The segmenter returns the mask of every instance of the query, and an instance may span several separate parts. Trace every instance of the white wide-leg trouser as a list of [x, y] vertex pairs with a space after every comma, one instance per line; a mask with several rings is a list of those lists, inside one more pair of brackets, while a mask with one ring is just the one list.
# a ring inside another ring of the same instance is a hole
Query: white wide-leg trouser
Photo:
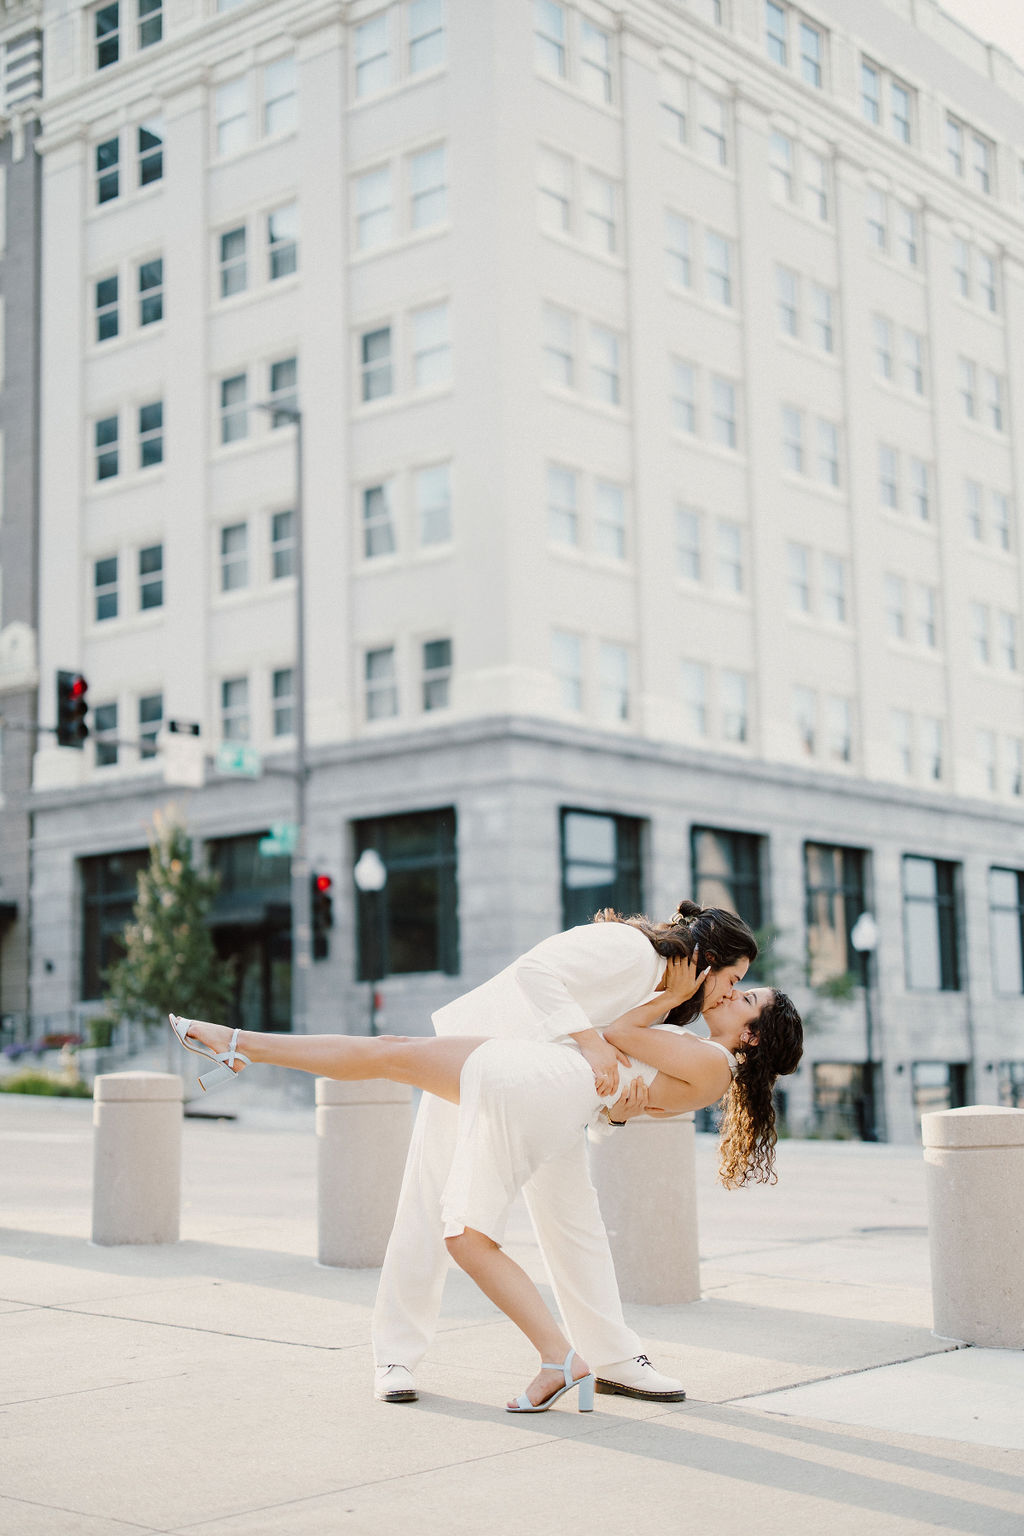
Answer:
[[[444, 1243], [441, 1199], [451, 1166], [457, 1137], [459, 1107], [424, 1093], [416, 1118], [392, 1234], [387, 1249], [373, 1316], [372, 1337], [376, 1364], [400, 1363], [413, 1371], [435, 1335], [449, 1259]], [[566, 1332], [574, 1348], [595, 1368], [631, 1358], [642, 1351], [640, 1339], [624, 1320], [609, 1244], [588, 1168], [585, 1137], [582, 1131], [570, 1151], [541, 1165], [524, 1187], [524, 1195]]]

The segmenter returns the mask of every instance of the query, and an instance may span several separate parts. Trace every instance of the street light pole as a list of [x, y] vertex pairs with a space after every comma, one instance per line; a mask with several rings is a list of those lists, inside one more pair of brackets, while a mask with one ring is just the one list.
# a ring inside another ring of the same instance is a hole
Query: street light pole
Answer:
[[865, 1009], [865, 1041], [866, 1057], [862, 1098], [862, 1139], [866, 1141], [879, 1141], [876, 1088], [873, 994], [872, 957], [879, 938], [877, 923], [870, 912], [860, 914], [851, 931], [850, 940], [861, 959]]
[[261, 401], [256, 408], [270, 413], [272, 421], [284, 419], [295, 427], [295, 478], [293, 511], [295, 580], [295, 653], [293, 687], [295, 720], [296, 758], [294, 771], [296, 835], [291, 856], [291, 909], [292, 931], [291, 1004], [292, 1030], [296, 1033], [308, 1033], [308, 996], [312, 957], [312, 919], [307, 824], [307, 783], [308, 779], [306, 717], [304, 526], [303, 490], [304, 478], [303, 447], [303, 418], [299, 407]]
[[[368, 896], [381, 894], [387, 882], [387, 868], [374, 848], [366, 848], [362, 853], [353, 870], [354, 882], [361, 893]], [[378, 978], [375, 974], [370, 981], [370, 1003], [369, 1034], [374, 1037], [377, 1033], [377, 992]], [[379, 957], [375, 939], [371, 943], [370, 952], [376, 961]], [[383, 965], [374, 965], [374, 972], [385, 969]]]

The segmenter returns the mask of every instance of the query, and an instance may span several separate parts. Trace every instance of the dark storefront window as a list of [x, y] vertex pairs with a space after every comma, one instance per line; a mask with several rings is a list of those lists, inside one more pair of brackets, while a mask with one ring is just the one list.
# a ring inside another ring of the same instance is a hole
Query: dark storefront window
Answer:
[[99, 1000], [104, 994], [104, 973], [124, 954], [123, 929], [133, 918], [133, 909], [138, 898], [137, 875], [149, 865], [149, 854], [145, 849], [82, 858], [80, 862], [82, 901], [82, 952], [81, 997], [83, 1001]]
[[915, 1117], [919, 1124], [921, 1114], [962, 1107], [966, 1104], [967, 1081], [966, 1063], [950, 1063], [934, 1061], [924, 1061], [912, 1063], [912, 1086]]
[[691, 831], [695, 899], [703, 905], [721, 907], [735, 912], [756, 932], [768, 920], [764, 895], [764, 838], [754, 834], [695, 826]]
[[990, 925], [993, 959], [993, 975], [995, 991], [1001, 994], [1018, 994], [1024, 991], [1024, 871], [994, 867], [989, 870]]
[[563, 928], [586, 924], [604, 907], [612, 907], [625, 917], [642, 911], [641, 820], [614, 815], [564, 809], [561, 813], [561, 867]]
[[864, 1069], [860, 1063], [817, 1062], [813, 1068], [813, 1094], [814, 1126], [816, 1134], [826, 1139], [854, 1139], [862, 1135], [861, 1113], [864, 1091]]
[[210, 841], [205, 847], [210, 866], [221, 880], [209, 919], [218, 954], [231, 968], [235, 993], [228, 1022], [244, 1029], [284, 1031], [291, 1029], [291, 909], [290, 858], [286, 855], [265, 856], [258, 851], [265, 831]]
[[1004, 1061], [997, 1064], [998, 1102], [1003, 1108], [1024, 1109], [1024, 1061]]
[[912, 989], [957, 991], [960, 986], [956, 915], [956, 864], [914, 856], [905, 856], [903, 862], [905, 949], [908, 987]]
[[456, 820], [454, 808], [377, 818], [353, 824], [355, 861], [369, 848], [376, 851], [387, 871], [387, 882], [381, 892], [356, 892], [357, 928], [357, 968], [359, 980], [378, 980], [390, 975], [436, 972], [458, 975], [459, 957], [457, 898]]
[[861, 975], [862, 961], [850, 942], [851, 930], [865, 907], [865, 855], [863, 850], [807, 843], [805, 849], [806, 916], [808, 940], [808, 978], [812, 987], [849, 973]]

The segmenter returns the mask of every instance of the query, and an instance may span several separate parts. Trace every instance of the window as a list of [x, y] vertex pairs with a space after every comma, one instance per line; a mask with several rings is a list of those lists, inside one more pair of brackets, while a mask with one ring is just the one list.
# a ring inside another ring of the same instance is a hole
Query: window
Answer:
[[803, 152], [803, 174], [805, 209], [808, 214], [822, 222], [828, 222], [830, 217], [828, 166], [824, 157], [804, 147]]
[[688, 138], [688, 80], [673, 69], [664, 68], [661, 73], [661, 121], [663, 134], [671, 143], [686, 145]]
[[789, 542], [787, 546], [788, 594], [789, 606], [791, 610], [803, 613], [809, 613], [811, 608], [810, 570], [810, 551], [806, 546]]
[[615, 333], [602, 326], [591, 324], [589, 330], [588, 373], [590, 391], [594, 398], [616, 406], [620, 405], [620, 339]]
[[356, 249], [367, 250], [388, 243], [392, 237], [392, 207], [391, 168], [386, 166], [360, 175], [354, 179], [354, 201], [356, 224]]
[[774, 130], [770, 135], [769, 158], [770, 181], [774, 196], [781, 202], [792, 202], [794, 198], [794, 145], [792, 139], [780, 132]]
[[888, 381], [892, 381], [894, 372], [893, 361], [892, 323], [887, 319], [876, 314], [873, 319], [874, 357], [874, 370], [877, 376]]
[[393, 482], [387, 481], [378, 485], [366, 487], [362, 492], [363, 510], [362, 518], [363, 528], [363, 556], [368, 559], [394, 554], [397, 546], [395, 524], [392, 506]]
[[540, 223], [546, 229], [561, 233], [569, 233], [572, 221], [572, 196], [573, 174], [572, 162], [568, 157], [541, 146], [538, 152], [538, 203]]
[[118, 476], [119, 470], [119, 417], [116, 415], [95, 421], [94, 429], [95, 463], [95, 477], [98, 482]]
[[717, 562], [716, 573], [717, 585], [724, 590], [740, 593], [743, 589], [742, 530], [738, 524], [720, 520], [717, 526]]
[[567, 809], [562, 809], [561, 814], [562, 921], [565, 928], [588, 923], [597, 911], [609, 906], [622, 913], [632, 913], [643, 908], [641, 849], [642, 822], [632, 818]]
[[710, 381], [711, 391], [711, 435], [714, 442], [732, 449], [736, 449], [738, 440], [737, 425], [736, 388], [731, 381], [713, 376]]
[[584, 17], [581, 21], [580, 44], [580, 85], [586, 94], [601, 102], [608, 103], [612, 102], [612, 47], [610, 35], [597, 27]]
[[603, 480], [596, 480], [594, 487], [594, 530], [593, 539], [595, 552], [616, 560], [625, 560], [627, 551], [626, 522], [626, 501], [623, 487]]
[[992, 192], [992, 172], [994, 160], [994, 145], [979, 134], [971, 132], [971, 180], [976, 189], [986, 194]]
[[837, 488], [840, 483], [839, 430], [836, 424], [820, 419], [817, 421], [818, 441], [817, 475], [820, 480]]
[[1024, 871], [994, 867], [989, 869], [989, 905], [992, 948], [994, 990], [1000, 995], [1024, 993]]
[[706, 664], [686, 659], [682, 664], [681, 682], [684, 719], [689, 735], [700, 738], [706, 737], [708, 733], [708, 680]]
[[221, 680], [221, 736], [224, 741], [248, 741], [250, 737], [249, 692], [249, 682], [247, 676]]
[[163, 723], [163, 697], [161, 693], [138, 697], [138, 732], [140, 744], [140, 758], [143, 760], [155, 758], [157, 753], [157, 739]]
[[958, 365], [959, 391], [962, 409], [966, 418], [973, 420], [977, 418], [977, 400], [976, 365], [972, 361], [959, 357]]
[[798, 736], [803, 752], [809, 756], [814, 756], [817, 746], [817, 696], [813, 689], [798, 684], [793, 689], [793, 714]]
[[551, 665], [559, 686], [559, 700], [561, 708], [572, 713], [581, 713], [583, 708], [583, 664], [582, 641], [579, 635], [557, 630], [552, 633]]
[[559, 78], [567, 78], [566, 15], [563, 6], [550, 0], [535, 0], [534, 13], [535, 60], [538, 68], [544, 72]]
[[138, 0], [138, 46], [140, 50], [159, 42], [162, 38], [162, 0]]
[[445, 38], [442, 0], [410, 0], [407, 13], [408, 37], [408, 67], [410, 75], [443, 65], [445, 58]]
[[543, 345], [545, 376], [548, 381], [569, 388], [574, 386], [575, 319], [569, 312], [547, 303], [543, 310]]
[[382, 327], [362, 334], [360, 338], [361, 394], [363, 403], [389, 396], [393, 393], [393, 383], [391, 349], [391, 327]]
[[907, 986], [914, 990], [959, 990], [959, 966], [956, 903], [957, 866], [950, 862], [908, 855], [903, 860], [904, 925]]
[[828, 1062], [816, 1061], [813, 1065], [813, 1088], [814, 1134], [822, 1139], [851, 1140], [863, 1135], [866, 1124], [866, 1073], [864, 1064], [848, 1062]]
[[355, 28], [354, 37], [355, 79], [355, 95], [359, 98], [375, 93], [388, 87], [391, 82], [391, 69], [388, 42], [388, 14], [384, 11]]
[[443, 222], [447, 215], [447, 193], [446, 150], [444, 145], [437, 145], [410, 156], [408, 162], [410, 201], [410, 227], [415, 231]]
[[888, 250], [888, 212], [886, 195], [879, 187], [868, 186], [866, 190], [866, 210], [867, 230], [869, 243], [882, 252]]
[[272, 671], [272, 733], [274, 737], [288, 736], [294, 733], [296, 716], [295, 705], [295, 675], [292, 666]]
[[138, 183], [141, 188], [161, 180], [163, 176], [163, 123], [157, 119], [140, 125], [137, 130]]
[[849, 763], [852, 757], [852, 711], [849, 699], [838, 697], [830, 697], [827, 701], [826, 709], [828, 757], [834, 762]]
[[241, 76], [217, 86], [214, 97], [214, 109], [217, 156], [224, 156], [239, 152], [248, 146], [249, 138], [249, 83], [246, 76]]
[[990, 632], [990, 614], [987, 605], [973, 600], [969, 607], [972, 653], [974, 661], [981, 665], [988, 665], [991, 659]]
[[94, 286], [96, 331], [95, 339], [98, 343], [118, 337], [119, 330], [118, 276], [114, 275], [97, 281]]
[[220, 296], [224, 298], [245, 290], [247, 286], [246, 228], [242, 226], [221, 234], [219, 241]]
[[804, 867], [808, 953], [808, 981], [812, 987], [851, 973], [863, 977], [865, 958], [852, 947], [851, 934], [858, 917], [866, 910], [865, 877], [866, 854], [860, 849], [806, 843], [804, 850]]
[[997, 312], [996, 264], [994, 258], [979, 250], [976, 254], [977, 282], [980, 302], [991, 312]]
[[575, 471], [549, 464], [547, 471], [548, 535], [556, 543], [574, 546], [578, 544], [577, 479]]
[[801, 79], [816, 89], [821, 89], [823, 85], [824, 36], [820, 29], [786, 5], [782, 5], [775, 0], [765, 0], [765, 47], [769, 59], [784, 68], [790, 67], [791, 57]]
[[447, 302], [414, 312], [412, 318], [413, 354], [413, 382], [415, 388], [429, 388], [444, 384], [451, 378], [451, 356], [449, 338], [449, 316]]
[[922, 1114], [962, 1107], [966, 1104], [966, 1065], [962, 1063], [950, 1063], [935, 1061], [917, 1061], [912, 1063], [912, 1089], [915, 1118], [919, 1124]]
[[394, 646], [366, 650], [364, 662], [365, 696], [366, 717], [368, 721], [396, 717], [399, 711], [399, 705]]
[[691, 225], [688, 219], [670, 210], [665, 210], [667, 273], [669, 281], [685, 288], [692, 287]]
[[139, 326], [143, 327], [161, 321], [164, 317], [163, 264], [162, 258], [156, 258], [149, 261], [141, 263], [138, 268]]
[[296, 126], [297, 110], [296, 63], [293, 55], [286, 55], [263, 66], [263, 135], [268, 137], [288, 132]]
[[94, 622], [101, 622], [118, 617], [119, 609], [118, 580], [118, 557], [115, 555], [95, 560], [93, 568], [94, 608]]
[[452, 642], [448, 638], [424, 642], [422, 650], [422, 707], [425, 712], [446, 709], [450, 703], [450, 688], [452, 668]]
[[834, 326], [834, 294], [830, 291], [811, 282], [810, 293], [811, 335], [813, 342], [820, 350], [830, 353], [835, 351]]
[[274, 281], [293, 274], [297, 268], [298, 214], [297, 205], [293, 203], [269, 213], [267, 221], [269, 280]]
[[890, 131], [899, 141], [910, 145], [912, 137], [912, 93], [909, 88], [893, 79], [890, 83]]
[[115, 3], [102, 6], [93, 13], [94, 30], [95, 68], [100, 70], [118, 62], [120, 54], [120, 38], [119, 5], [116, 0]]
[[763, 887], [762, 858], [763, 838], [748, 833], [695, 826], [691, 830], [691, 849], [694, 884], [694, 899], [703, 905], [719, 907], [736, 912], [756, 933], [768, 919]]
[[447, 543], [451, 538], [451, 504], [450, 471], [448, 464], [437, 464], [417, 471], [414, 476], [414, 494], [420, 545], [425, 546]]
[[372, 847], [384, 863], [389, 878], [381, 892], [356, 894], [357, 979], [367, 982], [391, 975], [439, 972], [455, 976], [459, 970], [457, 871], [455, 810], [447, 808], [357, 822], [353, 827], [356, 858]]
[[630, 715], [629, 656], [625, 646], [607, 641], [601, 641], [598, 648], [598, 702], [600, 718], [604, 721], [617, 723], [628, 721]]
[[1010, 671], [1016, 671], [1018, 667], [1018, 628], [1016, 615], [1010, 611], [999, 610], [996, 615], [997, 625], [997, 643], [996, 648], [999, 665]]
[[823, 37], [819, 29], [801, 20], [799, 27], [800, 59], [800, 71], [803, 80], [818, 89], [822, 89], [823, 81], [822, 61], [823, 57]]
[[915, 587], [915, 639], [917, 644], [927, 649], [937, 649], [937, 596], [935, 588], [919, 583]]
[[892, 638], [904, 640], [907, 632], [906, 615], [906, 598], [905, 583], [903, 579], [891, 573], [885, 575], [884, 584], [886, 627], [887, 634]]
[[919, 238], [919, 218], [916, 210], [899, 202], [896, 206], [895, 228], [896, 232], [896, 254], [907, 266], [914, 267], [918, 266]]
[[903, 349], [904, 385], [913, 393], [921, 396], [925, 393], [924, 370], [924, 341], [920, 334], [905, 328], [902, 333]]
[[881, 125], [881, 71], [876, 67], [863, 61], [861, 68], [861, 92], [862, 114], [866, 121], [876, 126]]
[[997, 1083], [999, 1096], [998, 1101], [1001, 1106], [1007, 1108], [1024, 1108], [1024, 1061], [1005, 1061], [997, 1063]]
[[994, 431], [1001, 433], [1004, 429], [1004, 381], [1002, 376], [986, 369], [985, 374], [985, 400], [988, 423]]
[[954, 236], [952, 243], [952, 272], [954, 284], [954, 291], [966, 299], [970, 294], [970, 247], [964, 239]]
[[798, 283], [797, 274], [788, 268], [776, 266], [776, 284], [777, 312], [779, 328], [784, 334], [794, 337], [798, 336]]
[[720, 674], [720, 719], [722, 736], [724, 740], [739, 744], [747, 743], [749, 736], [749, 694], [748, 679], [744, 674], [724, 668]]
[[95, 767], [114, 766], [118, 761], [118, 706], [116, 702], [96, 705], [93, 714], [93, 734], [95, 746]]
[[118, 197], [120, 188], [119, 171], [119, 138], [115, 137], [97, 144], [95, 155], [96, 189], [96, 203], [101, 205]]
[[837, 624], [847, 623], [847, 563], [843, 557], [824, 552], [822, 556], [822, 611], [824, 619]]
[[964, 131], [962, 125], [950, 116], [946, 118], [946, 149], [948, 166], [953, 175], [959, 178], [963, 178], [964, 172]]
[[982, 488], [979, 482], [968, 479], [965, 483], [965, 513], [968, 536], [974, 540], [981, 541], [983, 537], [983, 516], [982, 512], [983, 496]]
[[909, 712], [902, 710], [893, 710], [890, 717], [892, 741], [898, 770], [903, 777], [909, 778], [913, 771], [912, 721]]
[[978, 758], [981, 764], [986, 790], [993, 794], [997, 788], [997, 753], [995, 732], [987, 729], [981, 729], [976, 732], [976, 748]]
[[246, 438], [249, 430], [248, 406], [247, 402], [248, 388], [247, 374], [243, 373], [222, 380], [220, 386], [220, 413], [221, 443], [226, 444]]
[[909, 462], [909, 483], [911, 508], [920, 521], [930, 520], [930, 469], [927, 463], [912, 456]]
[[126, 924], [132, 921], [134, 907], [138, 898], [137, 875], [149, 866], [149, 853], [143, 850], [114, 853], [86, 858], [79, 861], [82, 891], [82, 964], [81, 995], [83, 1000], [102, 998], [104, 991], [103, 977], [108, 967], [124, 954], [123, 934]]
[[164, 455], [163, 411], [163, 401], [156, 401], [140, 406], [138, 410], [138, 460], [140, 469], [151, 467], [162, 463]]
[[793, 473], [800, 474], [804, 473], [803, 414], [792, 406], [782, 406], [782, 435], [783, 461], [785, 468]]
[[1008, 793], [1015, 798], [1024, 797], [1024, 739], [1017, 737], [1005, 737], [1003, 741], [1006, 771], [1006, 788]]
[[672, 411], [673, 425], [676, 429], [689, 434], [695, 434], [697, 429], [696, 374], [693, 364], [677, 359], [672, 359]]
[[786, 67], [788, 62], [787, 17], [785, 8], [774, 0], [766, 0], [765, 11], [765, 40], [768, 57], [777, 64]]
[[293, 510], [284, 510], [272, 514], [270, 531], [271, 571], [271, 580], [277, 580], [292, 576], [296, 573], [295, 524], [295, 515]]
[[864, 60], [861, 66], [861, 99], [862, 115], [867, 122], [882, 129], [904, 144], [910, 144], [912, 140], [912, 126], [913, 94], [910, 88], [877, 64]]
[[676, 505], [675, 512], [676, 569], [678, 575], [690, 581], [700, 581], [702, 573], [701, 540], [701, 516], [696, 509], [683, 505]]
[[293, 423], [298, 412], [297, 381], [297, 359], [293, 357], [272, 362], [269, 371], [269, 402], [275, 407], [270, 416], [271, 430], [276, 429]]
[[702, 87], [697, 88], [699, 140], [700, 153], [716, 165], [727, 166], [729, 158], [728, 127], [728, 109], [726, 101], [718, 95]]
[[944, 728], [941, 720], [930, 717], [923, 717], [920, 723], [922, 767], [925, 778], [935, 782], [941, 781], [944, 773]]
[[705, 285], [708, 295], [723, 306], [732, 306], [732, 260], [731, 241], [711, 231], [707, 231], [705, 237]]
[[224, 592], [241, 589], [249, 585], [248, 545], [248, 527], [246, 522], [222, 527], [220, 534], [220, 590]]
[[618, 190], [615, 182], [596, 172], [588, 171], [585, 178], [585, 192], [583, 210], [584, 235], [587, 245], [604, 254], [615, 254], [618, 248], [617, 217]]
[[990, 522], [994, 542], [999, 549], [1006, 551], [1011, 550], [1011, 509], [1009, 497], [1004, 492], [992, 491], [990, 498]]
[[139, 580], [138, 603], [140, 612], [162, 607], [164, 599], [163, 574], [163, 548], [161, 544], [139, 549], [138, 564]]

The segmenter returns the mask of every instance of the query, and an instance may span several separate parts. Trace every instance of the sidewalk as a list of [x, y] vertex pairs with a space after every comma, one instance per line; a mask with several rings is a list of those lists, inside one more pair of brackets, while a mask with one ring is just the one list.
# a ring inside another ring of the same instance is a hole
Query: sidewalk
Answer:
[[[317, 1267], [313, 1112], [238, 1104], [238, 1122], [185, 1122], [182, 1242], [171, 1247], [90, 1247], [91, 1103], [0, 1096], [0, 1533], [4, 1536], [122, 1536], [153, 1531], [201, 1536], [376, 1536], [387, 1531], [475, 1536], [494, 1528], [533, 1533], [699, 1531], [716, 1536], [916, 1536], [939, 1531], [1018, 1536], [1024, 1531], [1024, 1353], [959, 1349], [932, 1336], [921, 1153], [913, 1148], [790, 1142], [780, 1145], [778, 1187], [729, 1193], [714, 1184], [714, 1140], [698, 1138], [704, 1301], [683, 1307], [626, 1308], [658, 1366], [685, 1379], [690, 1400], [668, 1407], [602, 1395], [590, 1416], [565, 1407], [523, 1420], [500, 1409], [533, 1373], [530, 1347], [457, 1270], [450, 1276], [442, 1334], [418, 1375], [420, 1402], [396, 1407], [372, 1402], [369, 1321], [377, 1273]], [[508, 1248], [541, 1280], [543, 1275], [524, 1212], [514, 1216]]]

